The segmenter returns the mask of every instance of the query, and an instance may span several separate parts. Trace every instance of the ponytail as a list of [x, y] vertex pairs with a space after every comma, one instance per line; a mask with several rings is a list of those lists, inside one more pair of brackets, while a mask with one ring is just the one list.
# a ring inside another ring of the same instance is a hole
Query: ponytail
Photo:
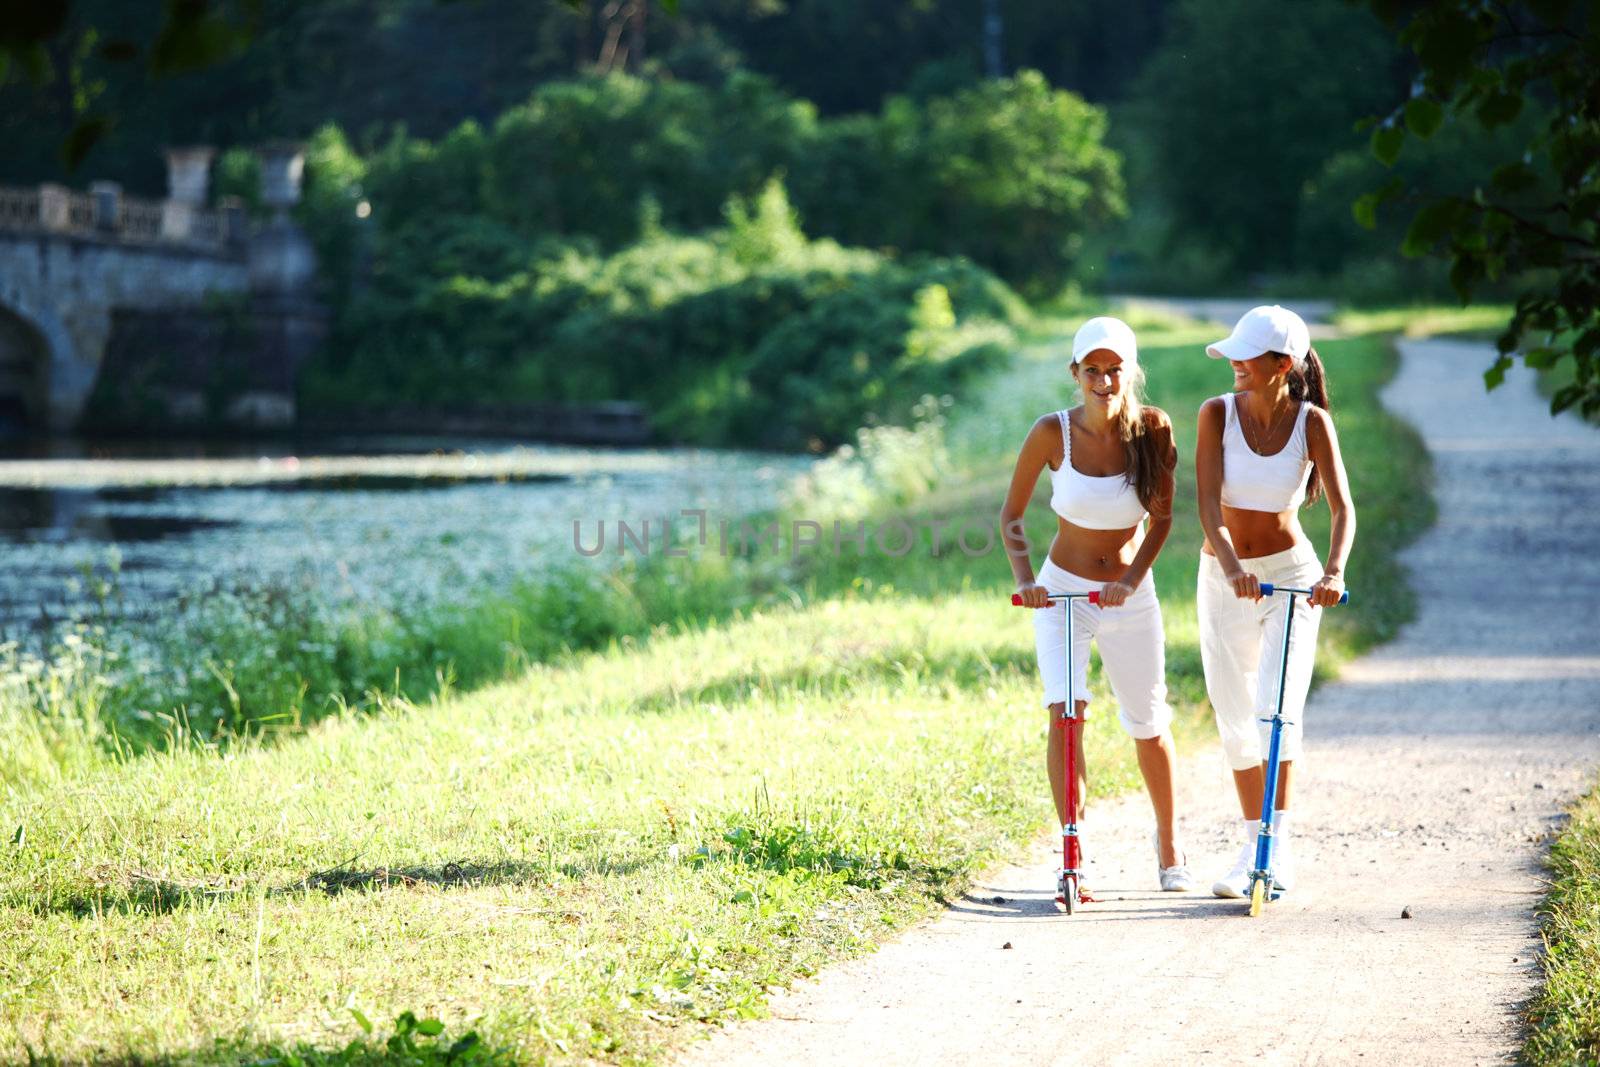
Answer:
[[[1309, 348], [1304, 360], [1292, 366], [1287, 375], [1287, 381], [1290, 395], [1294, 400], [1308, 402], [1331, 413], [1324, 368], [1314, 348]], [[1321, 496], [1321, 480], [1314, 461], [1306, 489], [1305, 504], [1314, 504]]]

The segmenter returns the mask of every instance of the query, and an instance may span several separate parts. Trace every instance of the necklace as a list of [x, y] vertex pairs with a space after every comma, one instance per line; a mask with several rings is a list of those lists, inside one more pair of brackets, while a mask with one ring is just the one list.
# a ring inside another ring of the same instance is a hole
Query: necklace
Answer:
[[[1250, 434], [1245, 432], [1246, 442], [1257, 455], [1264, 455], [1262, 448], [1263, 441], [1269, 442], [1274, 439], [1278, 430], [1289, 414], [1297, 409], [1298, 405], [1293, 403], [1286, 409], [1272, 424], [1264, 438], [1258, 436], [1254, 444], [1250, 440]], [[1241, 430], [1245, 429], [1246, 423], [1241, 419]], [[1255, 421], [1253, 414], [1250, 421]], [[1236, 405], [1242, 411], [1242, 406]]]

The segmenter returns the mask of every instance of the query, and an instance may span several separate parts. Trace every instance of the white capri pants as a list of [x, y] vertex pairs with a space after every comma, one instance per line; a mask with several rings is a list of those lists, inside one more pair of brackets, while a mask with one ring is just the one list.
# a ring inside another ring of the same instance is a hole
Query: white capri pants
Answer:
[[[1163, 735], [1172, 719], [1164, 676], [1164, 630], [1153, 578], [1147, 575], [1124, 604], [1104, 609], [1079, 599], [1069, 602], [1074, 613], [1073, 692], [1075, 700], [1089, 700], [1088, 667], [1091, 640], [1098, 643], [1104, 670], [1119, 707], [1119, 719], [1126, 732], [1135, 739], [1149, 739]], [[1044, 706], [1065, 702], [1067, 696], [1065, 643], [1066, 605], [1059, 602], [1033, 612], [1039, 667], [1044, 687]], [[1106, 582], [1087, 579], [1058, 566], [1046, 558], [1036, 580], [1051, 593], [1088, 592], [1102, 588]]]
[[[1281, 664], [1284, 617], [1289, 597], [1276, 595], [1255, 601], [1237, 598], [1216, 557], [1202, 552], [1197, 585], [1197, 608], [1204, 675], [1226, 758], [1233, 771], [1259, 766], [1268, 753], [1271, 725], [1266, 721], [1276, 710]], [[1296, 597], [1283, 705], [1284, 723], [1279, 757], [1285, 761], [1296, 759], [1301, 749], [1303, 711], [1311, 679], [1321, 609], [1310, 606], [1304, 597]], [[1244, 569], [1262, 581], [1309, 589], [1322, 575], [1322, 566], [1308, 542], [1282, 552], [1240, 561]]]

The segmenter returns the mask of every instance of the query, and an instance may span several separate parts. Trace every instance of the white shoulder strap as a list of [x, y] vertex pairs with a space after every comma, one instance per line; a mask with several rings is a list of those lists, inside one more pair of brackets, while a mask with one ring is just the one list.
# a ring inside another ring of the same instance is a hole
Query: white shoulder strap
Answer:
[[1299, 410], [1297, 414], [1294, 435], [1300, 445], [1302, 453], [1308, 451], [1307, 428], [1306, 430], [1309, 409], [1313, 406], [1310, 401], [1301, 401]]

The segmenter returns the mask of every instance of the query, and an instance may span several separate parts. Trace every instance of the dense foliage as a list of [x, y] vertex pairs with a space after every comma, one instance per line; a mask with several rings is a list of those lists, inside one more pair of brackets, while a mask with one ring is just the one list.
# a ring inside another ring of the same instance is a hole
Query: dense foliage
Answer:
[[1342, 229], [1313, 244], [1296, 240], [1306, 189], [1330, 157], [1361, 145], [1352, 125], [1386, 99], [1394, 84], [1396, 51], [1374, 18], [1337, 0], [1286, 5], [1270, 0], [1177, 0], [1168, 15], [1170, 32], [1143, 70], [1126, 116], [1144, 142], [1144, 182], [1170, 217], [1152, 254], [1199, 258], [1217, 276], [1296, 269], [1306, 264], [1325, 270], [1338, 265], [1351, 223], [1347, 201], [1341, 210]]
[[919, 101], [906, 97], [891, 97], [879, 115], [823, 123], [816, 150], [808, 150], [792, 171], [799, 204], [821, 232], [851, 243], [969, 256], [1015, 284], [1051, 294], [1071, 275], [1085, 238], [1125, 212], [1119, 158], [1104, 145], [1105, 113], [1071, 94], [1053, 89], [1038, 72], [1025, 71], [1013, 78], [986, 81], [948, 96]]
[[[903, 421], [922, 394], [947, 391], [1002, 352], [1019, 303], [1004, 284], [962, 259], [900, 258], [805, 237], [780, 185], [772, 181], [756, 198], [728, 200], [725, 224], [694, 237], [660, 232], [647, 217], [641, 240], [607, 256], [592, 242], [524, 238], [511, 226], [466, 213], [409, 215], [372, 235], [374, 270], [345, 308], [330, 355], [312, 374], [305, 393], [309, 407], [334, 411], [353, 403], [469, 404], [478, 400], [572, 403], [631, 398], [647, 405], [658, 433], [705, 443], [814, 448], [840, 443], [862, 424]], [[339, 209], [344, 197], [325, 176], [314, 183], [317, 204]], [[317, 156], [340, 159], [336, 133], [325, 134]]]
[[[219, 0], [205, 3], [130, 4], [120, 0], [49, 0], [0, 12], [0, 56], [12, 61], [0, 74], [0, 129], [6, 134], [8, 168], [27, 181], [61, 176], [57, 148], [73, 125], [89, 118], [95, 138], [82, 142], [87, 172], [132, 183], [150, 194], [160, 190], [159, 149], [167, 143], [241, 144], [269, 137], [303, 137], [330, 122], [362, 138], [402, 123], [419, 136], [437, 138], [468, 118], [486, 124], [544, 83], [586, 71], [646, 73], [682, 81], [715, 81], [741, 65], [774, 78], [788, 93], [815, 102], [825, 115], [875, 111], [891, 94], [943, 94], [974, 83], [982, 73], [983, 5], [972, 0], [923, 0], [901, 4], [864, 4], [849, 0], [652, 0], [638, 5], [579, 0]], [[1070, 5], [1012, 0], [1006, 4], [999, 51], [1004, 71], [1031, 68], [1095, 101], [1114, 98], [1158, 41], [1168, 0], [1090, 0]]]
[[1370, 6], [1398, 28], [1400, 40], [1414, 55], [1421, 71], [1408, 98], [1372, 130], [1372, 151], [1386, 165], [1397, 166], [1409, 136], [1425, 143], [1443, 128], [1448, 136], [1468, 136], [1494, 147], [1465, 159], [1454, 183], [1418, 179], [1403, 168], [1359, 202], [1358, 211], [1369, 224], [1383, 201], [1404, 196], [1416, 209], [1402, 247], [1409, 256], [1434, 254], [1450, 263], [1450, 281], [1464, 303], [1487, 284], [1512, 278], [1518, 294], [1513, 319], [1498, 341], [1501, 356], [1485, 374], [1491, 387], [1499, 383], [1519, 347], [1530, 365], [1544, 369], [1571, 360], [1572, 380], [1557, 391], [1551, 404], [1557, 410], [1578, 404], [1587, 415], [1600, 411], [1600, 167], [1600, 9], [1595, 4], [1561, 0], [1490, 5], [1372, 0]]
[[398, 133], [372, 155], [362, 187], [385, 234], [422, 224], [457, 229], [470, 217], [519, 241], [582, 237], [609, 252], [639, 239], [648, 226], [693, 233], [719, 223], [729, 197], [752, 196], [774, 175], [783, 175], [810, 230], [850, 245], [970, 257], [1014, 283], [1052, 288], [1066, 279], [1086, 233], [1105, 228], [1124, 208], [1117, 156], [1104, 146], [1104, 113], [1029, 72], [922, 101], [896, 96], [879, 115], [819, 121], [812, 106], [782, 93], [764, 77], [736, 71], [713, 86], [614, 75], [548, 83], [486, 128], [469, 121], [434, 143]]
[[[1571, 362], [1557, 406], [1600, 399], [1595, 265], [1596, 45], [1592, 4], [1555, 0], [1498, 5], [1342, 0], [1122, 0], [1065, 5], [1006, 0], [994, 38], [972, 0], [863, 5], [849, 0], [473, 0], [252, 0], [165, 6], [63, 0], [0, 21], [0, 127], [8, 146], [2, 181], [117, 179], [144, 195], [160, 192], [162, 145], [202, 141], [230, 147], [337, 126], [361, 178], [342, 187], [373, 204], [375, 237], [365, 243], [352, 225], [319, 234], [335, 307], [344, 310], [366, 264], [379, 276], [412, 272], [504, 282], [559, 243], [587, 256], [617, 254], [657, 229], [691, 236], [721, 224], [724, 205], [780, 177], [812, 235], [896, 255], [966, 256], [1030, 295], [1055, 294], [1064, 282], [1191, 292], [1269, 286], [1390, 302], [1458, 293], [1521, 301], [1502, 347], [1527, 346], [1536, 365]], [[249, 192], [250, 161], [236, 151], [218, 164], [218, 192]], [[1372, 135], [1387, 174], [1362, 152], [1357, 120], [1399, 102]], [[412, 262], [437, 251], [474, 262], [447, 273]], [[62, 142], [83, 168], [62, 170]], [[415, 219], [404, 236], [387, 219]]]
[[[81, 172], [120, 180], [149, 195], [161, 189], [160, 146], [200, 140], [231, 146], [338, 125], [363, 157], [425, 142], [439, 152], [470, 128], [496, 148], [495, 172], [471, 196], [554, 232], [594, 234], [610, 250], [635, 238], [641, 188], [656, 200], [664, 228], [692, 231], [717, 223], [723, 201], [781, 173], [811, 232], [857, 246], [966, 255], [1035, 293], [1052, 292], [1065, 280], [1184, 289], [1236, 288], [1242, 280], [1288, 276], [1389, 300], [1440, 292], [1444, 272], [1398, 261], [1391, 242], [1363, 234], [1339, 198], [1362, 193], [1355, 120], [1405, 93], [1415, 62], [1378, 18], [1345, 0], [1283, 5], [1261, 0], [1095, 0], [1067, 6], [1015, 0], [1000, 5], [999, 70], [1038, 69], [1043, 81], [1111, 111], [1109, 131], [1100, 113], [1018, 78], [999, 102], [990, 83], [982, 3], [958, 0], [872, 6], [844, 0], [683, 0], [670, 15], [659, 1], [605, 5], [584, 0], [322, 0], [249, 0], [203, 6], [224, 45], [241, 26], [254, 34], [246, 50], [192, 70], [162, 68], [160, 79], [104, 55], [109, 41], [144, 45], [152, 60], [173, 19], [160, 10], [97, 0], [73, 0], [47, 47], [48, 89], [32, 92], [19, 61], [0, 90], [0, 127], [7, 135], [6, 181], [60, 178], [57, 143], [75, 115], [117, 112]], [[1105, 138], [1127, 159], [1126, 220], [1110, 231], [1125, 195]], [[1462, 136], [1450, 162], [1491, 151]], [[641, 78], [624, 83], [584, 76], [620, 72]], [[554, 160], [559, 172], [542, 185], [532, 177]]]
[[[1031, 72], [925, 100], [893, 97], [879, 115], [827, 121], [762, 77], [738, 70], [712, 85], [611, 75], [548, 83], [487, 128], [466, 122], [435, 142], [398, 133], [365, 158], [333, 127], [313, 138], [303, 217], [319, 246], [337, 335], [304, 390], [308, 408], [325, 412], [391, 403], [640, 401], [666, 436], [705, 443], [816, 448], [841, 443], [862, 424], [903, 421], [920, 395], [947, 391], [1002, 349], [1019, 304], [984, 267], [1037, 290], [1065, 280], [1085, 235], [1122, 211], [1118, 158], [1103, 145], [1104, 114]], [[796, 190], [797, 214], [775, 174]]]

